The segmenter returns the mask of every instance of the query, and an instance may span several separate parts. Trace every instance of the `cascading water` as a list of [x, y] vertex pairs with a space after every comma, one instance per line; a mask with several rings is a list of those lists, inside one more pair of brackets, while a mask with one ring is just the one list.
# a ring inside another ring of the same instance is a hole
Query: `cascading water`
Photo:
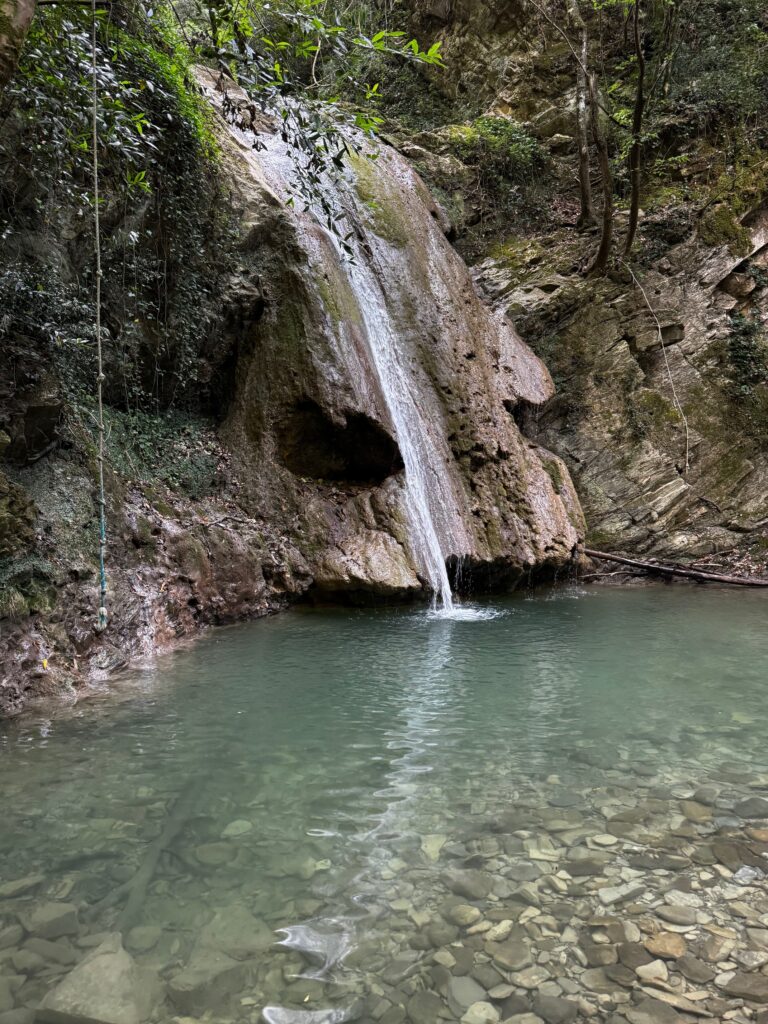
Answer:
[[435, 502], [447, 509], [453, 499], [439, 471], [439, 461], [417, 403], [380, 284], [367, 262], [347, 263], [347, 271], [358, 299], [370, 355], [405, 466], [405, 499], [410, 525], [410, 540], [416, 556], [432, 590], [434, 605], [438, 602], [445, 612], [453, 610], [453, 598], [446, 566], [446, 554], [443, 550], [432, 508]]

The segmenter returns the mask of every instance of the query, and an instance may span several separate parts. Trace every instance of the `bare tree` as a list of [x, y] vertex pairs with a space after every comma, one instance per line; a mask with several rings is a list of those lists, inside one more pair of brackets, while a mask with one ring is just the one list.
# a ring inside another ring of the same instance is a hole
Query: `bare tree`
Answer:
[[0, 0], [0, 93], [5, 88], [16, 69], [25, 39], [35, 13], [36, 0]]
[[614, 211], [613, 178], [610, 165], [610, 158], [607, 139], [600, 118], [599, 90], [596, 73], [588, 70], [587, 79], [591, 116], [592, 133], [597, 152], [602, 184], [603, 200], [601, 239], [597, 253], [589, 269], [590, 274], [605, 273], [612, 248]]
[[592, 196], [589, 142], [589, 131], [590, 111], [588, 93], [587, 71], [589, 58], [589, 38], [586, 24], [579, 8], [578, 0], [566, 0], [569, 22], [579, 36], [579, 58], [576, 64], [576, 139], [578, 148], [580, 195], [581, 209], [577, 227], [582, 230], [593, 227], [597, 223], [595, 215]]
[[629, 152], [628, 162], [631, 190], [628, 230], [624, 250], [625, 257], [629, 255], [633, 247], [639, 220], [642, 162], [642, 130], [646, 101], [644, 89], [646, 64], [642, 46], [640, 27], [640, 14], [641, 0], [634, 0], [633, 21], [633, 33], [637, 72], [637, 81], [633, 111], [632, 132], [632, 141]]

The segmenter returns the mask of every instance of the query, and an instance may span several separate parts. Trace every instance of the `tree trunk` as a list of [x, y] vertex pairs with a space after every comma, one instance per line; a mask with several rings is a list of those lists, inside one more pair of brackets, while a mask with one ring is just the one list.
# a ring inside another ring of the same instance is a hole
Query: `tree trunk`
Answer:
[[35, 13], [36, 0], [0, 0], [0, 95], [15, 72], [26, 36]]
[[633, 21], [634, 43], [637, 65], [637, 84], [633, 114], [632, 133], [632, 144], [629, 152], [628, 165], [631, 187], [631, 193], [628, 230], [624, 252], [625, 257], [628, 257], [633, 247], [639, 220], [642, 158], [642, 143], [641, 136], [645, 106], [644, 84], [645, 80], [645, 64], [640, 35], [640, 0], [635, 0]]
[[578, 0], [567, 0], [568, 16], [570, 21], [579, 34], [580, 42], [580, 61], [577, 61], [576, 78], [576, 114], [577, 124], [576, 141], [578, 146], [580, 195], [581, 211], [576, 227], [581, 230], [593, 227], [597, 222], [594, 210], [591, 185], [591, 173], [589, 149], [589, 111], [587, 78], [588, 58], [588, 31], [578, 6]]
[[598, 159], [602, 181], [603, 203], [601, 239], [598, 251], [588, 273], [593, 274], [605, 274], [612, 247], [613, 235], [613, 219], [614, 211], [613, 184], [607, 140], [600, 121], [600, 111], [598, 99], [598, 88], [595, 73], [590, 71], [587, 75], [593, 137], [598, 153]]

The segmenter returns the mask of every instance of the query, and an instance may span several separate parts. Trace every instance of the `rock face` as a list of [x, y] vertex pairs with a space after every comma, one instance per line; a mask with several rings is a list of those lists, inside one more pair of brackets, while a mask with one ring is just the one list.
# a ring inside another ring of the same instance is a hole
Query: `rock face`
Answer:
[[530, 426], [534, 436], [563, 456], [574, 476], [596, 548], [634, 550], [666, 557], [699, 556], [736, 546], [748, 535], [760, 536], [768, 494], [768, 460], [764, 445], [739, 419], [740, 411], [731, 398], [726, 353], [734, 330], [733, 314], [765, 316], [765, 297], [760, 291], [743, 300], [728, 293], [725, 286], [735, 268], [750, 266], [757, 274], [768, 261], [768, 215], [760, 215], [748, 223], [751, 256], [733, 255], [726, 244], [712, 251], [693, 238], [683, 242], [642, 275], [642, 291], [630, 281], [592, 283], [534, 272], [510, 289], [503, 268], [488, 259], [479, 270], [488, 291], [517, 321], [561, 382], [558, 395]]
[[401, 156], [387, 147], [358, 155], [338, 181], [327, 184], [351, 234], [351, 261], [313, 214], [285, 210], [292, 167], [279, 136], [264, 134], [260, 153], [236, 130], [222, 143], [243, 226], [242, 282], [259, 274], [264, 295], [264, 313], [240, 339], [236, 394], [223, 434], [236, 454], [249, 499], [265, 518], [279, 510], [293, 543], [304, 553], [317, 590], [407, 596], [431, 584], [413, 515], [415, 478], [422, 473], [422, 491], [445, 561], [487, 581], [514, 581], [524, 573], [554, 570], [568, 561], [583, 531], [578, 503], [561, 461], [522, 436], [514, 418], [521, 407], [537, 408], [554, 394], [549, 374], [501, 313], [492, 313], [479, 299], [467, 269], [445, 237], [440, 213], [420, 179]]
[[[751, 208], [713, 196], [713, 207], [701, 221], [691, 198], [654, 202], [650, 188], [630, 271], [618, 260], [607, 280], [585, 280], [582, 273], [593, 249], [592, 240], [574, 231], [576, 214], [549, 216], [540, 210], [533, 214], [534, 227], [498, 224], [496, 231], [471, 246], [478, 284], [499, 310], [505, 311], [554, 376], [558, 395], [523, 424], [526, 432], [563, 458], [572, 474], [589, 526], [591, 547], [686, 560], [739, 549], [727, 562], [737, 563], [745, 549], [750, 553], [743, 568], [760, 574], [765, 545], [768, 460], [766, 453], [766, 394], [763, 369], [751, 380], [738, 368], [747, 353], [764, 369], [765, 322], [768, 317], [768, 212], [758, 190]], [[500, 0], [413, 0], [414, 28], [425, 40], [441, 39], [451, 75], [431, 74], [432, 91], [445, 97], [456, 125], [485, 113], [509, 117], [546, 148], [561, 186], [575, 177], [573, 72], [562, 60], [557, 39], [542, 47], [525, 4]], [[468, 247], [476, 213], [464, 176], [469, 169], [444, 146], [451, 127], [432, 128], [400, 143], [456, 214], [459, 247]], [[566, 207], [576, 199], [570, 185], [562, 186], [559, 198]], [[615, 227], [620, 236], [626, 221], [618, 214]]]

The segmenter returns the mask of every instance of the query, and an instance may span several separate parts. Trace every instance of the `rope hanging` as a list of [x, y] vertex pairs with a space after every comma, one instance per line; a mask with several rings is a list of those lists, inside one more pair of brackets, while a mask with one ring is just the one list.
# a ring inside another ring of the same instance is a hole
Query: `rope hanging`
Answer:
[[92, 159], [95, 245], [94, 251], [96, 283], [95, 288], [95, 320], [97, 351], [97, 375], [98, 473], [99, 495], [98, 499], [99, 513], [99, 583], [100, 591], [98, 615], [98, 630], [104, 630], [107, 624], [107, 581], [105, 564], [106, 544], [106, 511], [104, 477], [104, 459], [105, 437], [103, 407], [103, 385], [104, 379], [101, 328], [101, 287], [102, 277], [100, 233], [98, 141], [98, 91], [97, 68], [97, 31], [96, 0], [91, 0], [92, 28]]

